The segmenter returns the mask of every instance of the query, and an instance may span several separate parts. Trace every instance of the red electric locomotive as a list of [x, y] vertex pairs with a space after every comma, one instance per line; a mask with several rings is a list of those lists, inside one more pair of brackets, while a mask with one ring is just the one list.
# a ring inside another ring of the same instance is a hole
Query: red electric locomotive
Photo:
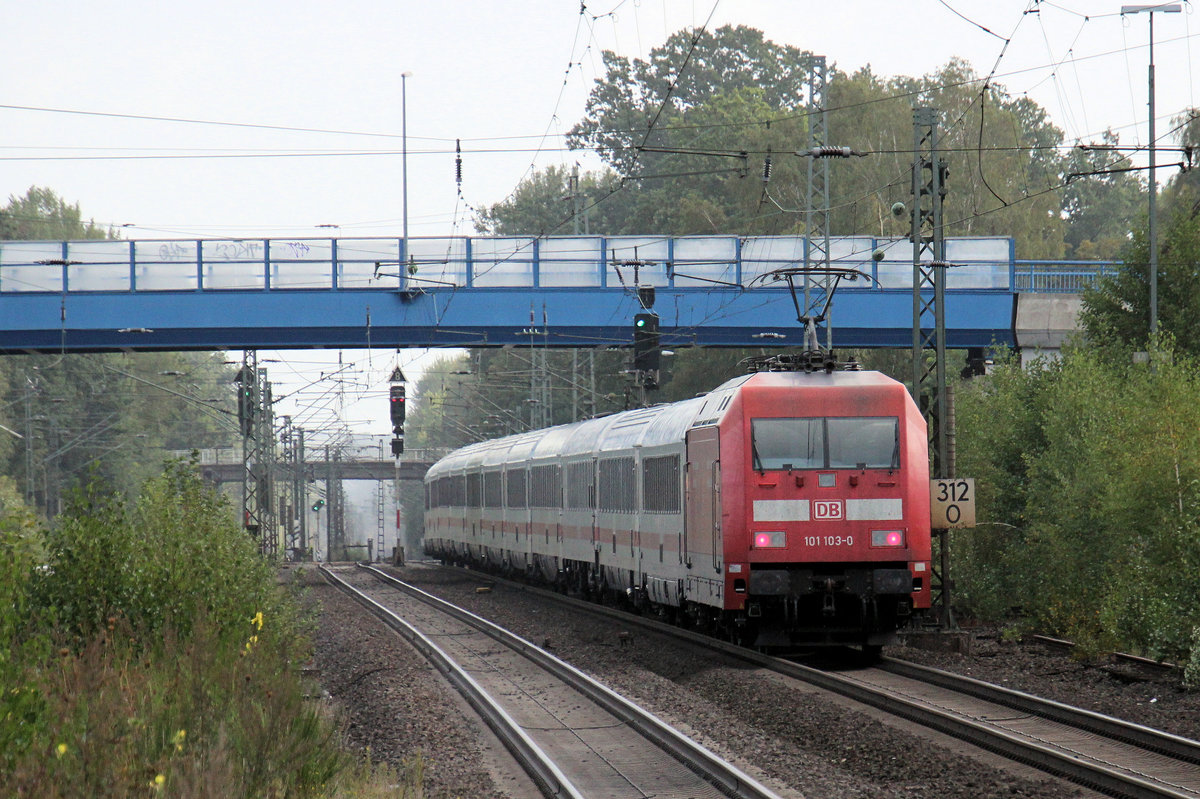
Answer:
[[425, 552], [442, 560], [518, 572], [587, 594], [614, 592], [636, 603], [750, 645], [766, 647], [842, 643], [876, 650], [914, 613], [930, 606], [930, 524], [929, 465], [925, 422], [903, 385], [877, 372], [819, 371], [761, 371], [730, 380], [705, 396], [467, 446], [436, 463], [426, 477]]

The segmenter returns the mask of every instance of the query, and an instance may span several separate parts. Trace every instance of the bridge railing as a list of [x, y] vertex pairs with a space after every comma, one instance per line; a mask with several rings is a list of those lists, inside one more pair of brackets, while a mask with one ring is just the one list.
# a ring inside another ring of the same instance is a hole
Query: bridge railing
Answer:
[[[780, 286], [762, 280], [770, 271], [802, 263], [809, 242], [798, 236], [619, 236], [566, 236], [562, 237], [437, 237], [408, 239], [386, 238], [25, 241], [0, 241], [0, 293], [143, 292], [486, 288], [625, 288], [634, 285], [680, 288]], [[1035, 292], [1078, 292], [1102, 275], [1114, 273], [1118, 262], [1015, 260], [1013, 240], [999, 236], [947, 239], [947, 288]], [[912, 246], [903, 238], [837, 237], [830, 240], [830, 258], [838, 264], [860, 270], [872, 280], [841, 285], [846, 290], [912, 289]]]
[[1014, 291], [1020, 293], [1081, 293], [1084, 288], [1095, 285], [1101, 278], [1115, 275], [1122, 265], [1119, 261], [1017, 260], [1014, 266]]
[[[619, 236], [540, 237], [442, 237], [408, 239], [378, 238], [155, 240], [119, 240], [0, 242], [0, 293], [153, 292], [479, 288], [608, 288], [619, 290], [634, 285], [697, 289], [779, 286], [760, 279], [774, 270], [802, 263], [809, 242], [798, 236]], [[904, 239], [841, 237], [830, 240], [830, 257], [840, 265], [856, 268], [873, 279], [843, 286], [855, 290], [912, 288], [911, 245]], [[1013, 240], [1001, 237], [949, 238], [946, 253], [955, 267], [948, 275], [948, 288], [1010, 290], [1013, 284]]]

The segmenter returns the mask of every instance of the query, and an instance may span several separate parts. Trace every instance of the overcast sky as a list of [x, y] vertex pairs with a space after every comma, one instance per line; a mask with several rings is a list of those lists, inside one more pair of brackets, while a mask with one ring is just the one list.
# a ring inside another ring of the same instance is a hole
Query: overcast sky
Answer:
[[[471, 209], [502, 201], [533, 166], [598, 162], [564, 149], [561, 136], [582, 116], [588, 91], [602, 72], [602, 50], [643, 58], [672, 31], [704, 25], [744, 24], [764, 30], [769, 39], [824, 55], [845, 72], [869, 64], [879, 76], [926, 74], [958, 55], [1017, 95], [1029, 94], [1072, 140], [1092, 138], [1111, 126], [1126, 144], [1146, 144], [1148, 15], [1120, 17], [1120, 2], [955, 0], [805, 2], [798, 0], [587, 0], [586, 7], [568, 0], [325, 1], [219, 0], [186, 4], [128, 0], [107, 4], [39, 0], [10, 16], [0, 48], [0, 191], [19, 196], [31, 185], [49, 186], [99, 224], [121, 226], [126, 238], [314, 236], [398, 236], [402, 225], [402, 73], [406, 73], [410, 236], [470, 235]], [[1186, 2], [1182, 13], [1154, 15], [1159, 133], [1196, 100], [1199, 22]], [[271, 374], [301, 384], [331, 370], [329, 358], [289, 352]], [[353, 391], [380, 391], [397, 355], [377, 350], [369, 359], [376, 374], [355, 381]], [[347, 410], [351, 420], [373, 418], [376, 431], [385, 429], [386, 404], [376, 398], [368, 407]], [[455, 193], [454, 140], [463, 143], [462, 198]], [[365, 368], [368, 355], [355, 351], [344, 358]], [[414, 353], [403, 353], [399, 362], [419, 369]]]

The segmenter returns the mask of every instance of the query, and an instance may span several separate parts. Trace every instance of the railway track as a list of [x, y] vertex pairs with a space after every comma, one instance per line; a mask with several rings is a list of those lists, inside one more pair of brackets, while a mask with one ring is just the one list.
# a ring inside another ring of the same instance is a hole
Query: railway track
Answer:
[[1200, 797], [1200, 743], [1123, 721], [949, 673], [889, 659], [879, 667], [847, 673], [829, 675], [836, 683], [827, 684], [831, 689], [1054, 774], [1113, 795], [1131, 797]]
[[1111, 795], [1140, 799], [1170, 797], [1200, 797], [1200, 743], [1195, 741], [960, 676], [891, 659], [873, 668], [825, 670], [762, 654], [622, 611], [572, 599], [547, 591], [504, 581], [513, 588], [572, 605], [575, 609], [619, 620], [622, 625], [643, 627], [711, 649], [718, 649], [736, 658], [847, 697], [932, 728], [1039, 769]]
[[[1132, 669], [1148, 675], [1157, 675], [1175, 672], [1178, 668], [1175, 664], [1167, 662], [1154, 660], [1141, 656], [1118, 652], [1109, 652], [1104, 655], [1111, 666]], [[1076, 643], [1043, 635], [1033, 635], [1029, 638], [1049, 650], [1069, 654], [1076, 649]]]
[[547, 796], [568, 799], [588, 797], [737, 797], [741, 799], [780, 799], [773, 792], [646, 712], [552, 655], [492, 623], [403, 582], [373, 567], [322, 568], [323, 575], [411, 642], [450, 680], [505, 744]]

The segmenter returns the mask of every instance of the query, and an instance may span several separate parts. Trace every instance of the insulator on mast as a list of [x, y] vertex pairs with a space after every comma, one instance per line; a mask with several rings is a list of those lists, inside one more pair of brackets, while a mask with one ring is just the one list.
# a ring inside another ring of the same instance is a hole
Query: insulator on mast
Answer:
[[461, 139], [456, 139], [456, 155], [455, 164], [456, 184], [458, 189], [458, 193], [461, 195], [462, 174]]
[[806, 151], [802, 151], [796, 154], [816, 158], [848, 158], [852, 156], [862, 156], [866, 154], [855, 150], [847, 146], [841, 146], [824, 145], [814, 147]]

